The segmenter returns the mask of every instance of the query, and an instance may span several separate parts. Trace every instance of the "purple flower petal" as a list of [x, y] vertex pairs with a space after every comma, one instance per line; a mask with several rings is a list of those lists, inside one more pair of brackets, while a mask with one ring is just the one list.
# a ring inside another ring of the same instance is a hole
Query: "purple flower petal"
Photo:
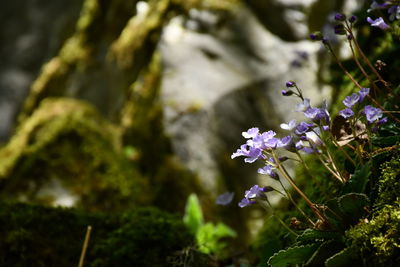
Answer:
[[383, 115], [382, 110], [381, 110], [378, 108], [372, 107], [374, 106], [367, 105], [364, 109], [364, 113], [368, 122], [371, 123], [372, 123], [380, 119]]
[[221, 205], [227, 205], [232, 202], [234, 196], [234, 192], [226, 192], [218, 196], [216, 200], [216, 204]]
[[241, 208], [252, 205], [256, 203], [256, 201], [250, 200], [246, 198], [243, 198], [238, 204], [240, 208]]
[[255, 127], [253, 128], [248, 129], [248, 131], [246, 132], [242, 132], [242, 136], [247, 139], [256, 137], [258, 135], [259, 131], [259, 129]]
[[369, 93], [370, 92], [370, 88], [361, 88], [359, 92], [358, 93], [360, 97], [358, 102], [361, 103], [364, 99]]
[[354, 113], [350, 108], [346, 108], [346, 109], [340, 111], [339, 114], [340, 115], [344, 118], [346, 118], [346, 119], [353, 116], [354, 114]]
[[373, 20], [369, 17], [368, 16], [367, 20], [371, 25], [371, 26], [380, 28], [382, 30], [386, 30], [390, 28], [390, 26], [384, 22], [383, 18], [381, 17], [377, 18], [379, 19]]
[[357, 103], [358, 103], [360, 99], [360, 95], [355, 93], [352, 94], [352, 95], [345, 97], [344, 101], [343, 99], [343, 103], [346, 107], [350, 108], [352, 107]]

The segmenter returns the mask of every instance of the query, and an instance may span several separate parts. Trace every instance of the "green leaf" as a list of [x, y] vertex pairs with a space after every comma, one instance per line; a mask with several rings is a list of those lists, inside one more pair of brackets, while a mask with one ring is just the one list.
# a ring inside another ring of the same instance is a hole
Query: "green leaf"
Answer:
[[185, 209], [185, 214], [183, 218], [184, 223], [192, 234], [195, 236], [200, 227], [204, 223], [203, 219], [203, 215], [200, 204], [198, 198], [196, 194], [191, 194], [188, 198]]
[[366, 164], [362, 166], [358, 168], [357, 168], [353, 175], [352, 175], [350, 180], [346, 183], [342, 190], [342, 194], [345, 194], [353, 192], [356, 193], [363, 193], [369, 180], [369, 178], [371, 174], [371, 170], [370, 164]]
[[329, 240], [335, 240], [340, 241], [344, 238], [343, 237], [339, 232], [327, 231], [320, 231], [312, 229], [306, 229], [303, 233], [296, 238], [296, 242], [305, 243], [309, 243], [314, 241]]
[[324, 214], [327, 219], [328, 219], [329, 223], [334, 229], [339, 230], [345, 230], [345, 226], [346, 224], [344, 218], [344, 216], [339, 206], [338, 199], [339, 198], [335, 198], [330, 200], [325, 204], [328, 208], [324, 210]]
[[368, 197], [364, 194], [354, 193], [350, 193], [340, 197], [338, 200], [340, 210], [341, 210], [347, 222], [352, 225], [358, 223], [359, 219], [366, 215], [366, 212], [365, 207], [369, 206], [369, 201]]
[[335, 254], [342, 250], [344, 248], [344, 244], [340, 242], [338, 242], [334, 240], [330, 240], [321, 244], [321, 245], [314, 253], [311, 257], [306, 263], [305, 266], [323, 266], [325, 261], [330, 257]]
[[218, 254], [223, 250], [227, 243], [221, 241], [220, 239], [228, 237], [236, 237], [236, 232], [226, 225], [222, 223], [215, 225], [211, 223], [207, 223], [199, 227], [196, 237], [197, 243], [199, 246], [199, 250], [204, 253], [213, 253]]
[[395, 135], [397, 136], [380, 137], [376, 137], [372, 138], [372, 142], [374, 146], [375, 145], [381, 147], [392, 146], [399, 142], [400, 142], [400, 135]]
[[358, 263], [355, 261], [356, 257], [354, 255], [354, 251], [348, 248], [342, 250], [326, 260], [325, 262], [325, 266], [328, 267], [338, 267], [355, 266], [354, 262], [355, 263]]
[[368, 197], [364, 194], [356, 193], [350, 193], [340, 197], [329, 200], [326, 204], [327, 208], [324, 212], [330, 223], [335, 229], [340, 230], [345, 230], [351, 225], [357, 224], [358, 220], [367, 214], [365, 207], [369, 206], [369, 201]]
[[272, 266], [273, 267], [283, 267], [287, 266], [291, 264], [301, 264], [305, 262], [313, 255], [316, 250], [321, 245], [319, 244], [309, 244], [311, 245], [307, 245], [291, 247], [285, 250], [282, 250], [276, 253], [268, 260], [268, 264]]

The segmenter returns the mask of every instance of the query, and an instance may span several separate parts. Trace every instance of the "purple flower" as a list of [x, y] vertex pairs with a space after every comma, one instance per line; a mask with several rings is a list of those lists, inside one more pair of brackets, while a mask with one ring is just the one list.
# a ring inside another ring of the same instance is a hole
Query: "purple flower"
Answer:
[[246, 198], [243, 198], [238, 204], [241, 208], [252, 205], [256, 203], [256, 201], [250, 200]]
[[246, 132], [242, 132], [242, 136], [247, 139], [256, 137], [258, 135], [259, 131], [259, 129], [255, 127], [253, 128], [248, 129], [248, 131]]
[[383, 118], [377, 122], [377, 126], [378, 124], [379, 126], [383, 124], [387, 123], [388, 119], [389, 118], [385, 117]]
[[282, 90], [281, 93], [283, 96], [289, 96], [293, 95], [294, 92], [291, 90]]
[[268, 175], [272, 178], [275, 179], [279, 179], [279, 178], [278, 174], [273, 171], [273, 167], [271, 165], [267, 165], [263, 167], [258, 169], [258, 173]]
[[295, 149], [295, 144], [292, 136], [286, 136], [281, 139], [278, 144], [278, 147], [281, 147], [289, 151], [294, 152], [296, 148]]
[[352, 95], [345, 97], [345, 99], [343, 101], [344, 105], [349, 108], [353, 107], [356, 103], [358, 103], [360, 99], [360, 95], [359, 94], [353, 93]]
[[385, 2], [381, 4], [380, 4], [375, 1], [373, 1], [370, 7], [371, 8], [366, 11], [369, 12], [370, 12], [374, 10], [380, 9], [384, 9], [388, 7], [390, 5], [386, 2]]
[[309, 36], [311, 40], [316, 41], [323, 40], [323, 36], [322, 36], [321, 32], [315, 32], [311, 34], [309, 35], [311, 36]]
[[369, 94], [370, 90], [370, 88], [361, 88], [359, 92], [358, 93], [360, 97], [358, 101], [360, 104], [363, 101], [365, 97]]
[[308, 131], [310, 127], [314, 126], [315, 125], [304, 122], [300, 122], [295, 129], [295, 133], [298, 135], [301, 135]]
[[316, 152], [313, 148], [309, 147], [304, 147], [300, 150], [303, 152], [307, 154], [314, 154]]
[[241, 156], [243, 156], [248, 157], [243, 160], [247, 163], [252, 163], [258, 159], [262, 156], [262, 152], [261, 149], [252, 147], [250, 146], [248, 150], [247, 146], [248, 148], [248, 145], [244, 144], [234, 153], [231, 156], [232, 159]]
[[280, 126], [282, 129], [291, 131], [292, 130], [296, 127], [297, 124], [295, 119], [294, 119], [290, 121], [289, 122], [288, 124], [282, 123], [284, 124], [280, 124]]
[[334, 17], [335, 20], [338, 21], [343, 21], [347, 18], [346, 17], [345, 15], [340, 13], [336, 13]]
[[328, 123], [330, 121], [330, 117], [328, 112], [326, 108], [308, 108], [304, 113], [305, 116], [309, 118], [313, 121], [315, 122], [319, 122], [322, 120], [323, 120]]
[[232, 202], [234, 196], [234, 192], [226, 192], [218, 196], [216, 200], [216, 204], [221, 205], [227, 205]]
[[247, 145], [248, 145], [251, 147], [262, 149], [264, 149], [275, 148], [279, 140], [279, 139], [273, 137], [277, 134], [275, 132], [270, 130], [270, 131], [259, 134], [252, 139], [247, 141]]
[[378, 108], [372, 107], [374, 106], [367, 105], [364, 109], [364, 113], [368, 122], [371, 123], [372, 123], [380, 119], [383, 115], [382, 110], [381, 110]]
[[298, 141], [295, 145], [296, 149], [299, 150], [303, 149], [305, 146], [305, 142], [304, 144], [303, 140]]
[[264, 188], [259, 186], [260, 185], [255, 185], [250, 188], [250, 189], [245, 191], [245, 198], [250, 199], [256, 198], [258, 197], [262, 197], [264, 192], [265, 192]]
[[350, 108], [346, 108], [346, 109], [340, 111], [339, 113], [342, 117], [347, 119], [348, 118], [352, 117], [354, 114], [354, 113]]
[[319, 112], [319, 109], [317, 108], [308, 108], [304, 113], [305, 116], [311, 119], [315, 119]]
[[293, 87], [297, 84], [293, 81], [290, 81], [286, 82], [286, 87], [291, 88], [289, 87]]
[[384, 22], [383, 18], [381, 17], [377, 18], [379, 19], [373, 20], [369, 17], [367, 17], [367, 21], [371, 24], [371, 26], [380, 28], [382, 30], [386, 30], [390, 28], [390, 26]]
[[395, 19], [400, 19], [400, 5], [395, 5], [391, 6], [388, 10], [389, 15], [390, 13], [389, 20], [393, 21]]
[[357, 16], [353, 15], [348, 19], [350, 23], [354, 23], [357, 19]]
[[303, 102], [296, 105], [295, 110], [300, 112], [304, 112], [305, 111], [309, 108], [310, 108], [310, 99], [306, 98], [305, 98]]

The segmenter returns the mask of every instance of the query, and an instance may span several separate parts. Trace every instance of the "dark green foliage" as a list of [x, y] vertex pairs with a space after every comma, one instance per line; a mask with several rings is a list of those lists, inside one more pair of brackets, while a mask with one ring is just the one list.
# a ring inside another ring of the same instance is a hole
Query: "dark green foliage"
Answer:
[[325, 263], [326, 259], [330, 257], [344, 248], [344, 244], [340, 242], [333, 240], [328, 240], [330, 241], [323, 242], [321, 245], [308, 260], [305, 264], [305, 266], [321, 266]]
[[301, 264], [306, 262], [315, 252], [318, 249], [319, 245], [317, 244], [309, 244], [311, 245], [307, 245], [295, 246], [291, 247], [286, 250], [282, 250], [275, 254], [269, 259], [268, 264], [269, 264], [273, 267], [283, 267], [287, 266], [291, 264]]
[[179, 218], [153, 208], [143, 208], [120, 215], [89, 214], [70, 209], [52, 208], [22, 204], [12, 204], [2, 203], [0, 207], [0, 266], [77, 266], [79, 259], [87, 226], [91, 225], [93, 229], [84, 266], [166, 266], [167, 257], [173, 256], [176, 251], [182, 250], [188, 246], [194, 241]]
[[325, 262], [325, 266], [328, 267], [339, 267], [356, 266], [355, 263], [359, 265], [360, 261], [356, 254], [354, 254], [354, 251], [348, 248], [347, 248], [343, 250], [342, 250], [326, 260]]
[[296, 242], [303, 244], [311, 243], [314, 242], [319, 241], [330, 240], [343, 241], [343, 237], [340, 233], [331, 231], [322, 231], [311, 229], [307, 229], [303, 231], [303, 233], [296, 238]]
[[371, 174], [371, 168], [369, 164], [364, 164], [366, 165], [360, 166], [355, 170], [355, 171], [351, 178], [345, 185], [342, 190], [342, 194], [351, 193], [349, 192], [360, 193], [364, 193]]
[[367, 196], [363, 194], [353, 193], [349, 193], [338, 198], [332, 199], [326, 203], [327, 208], [325, 211], [325, 215], [328, 219], [329, 222], [334, 229], [342, 231], [347, 229], [348, 227], [357, 223], [362, 218], [367, 215], [367, 209], [369, 205], [369, 200]]

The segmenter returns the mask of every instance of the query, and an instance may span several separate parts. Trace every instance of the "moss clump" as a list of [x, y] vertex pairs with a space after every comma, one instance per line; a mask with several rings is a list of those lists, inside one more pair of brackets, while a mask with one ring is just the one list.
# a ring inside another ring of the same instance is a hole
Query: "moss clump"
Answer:
[[390, 161], [386, 162], [382, 165], [382, 175], [377, 183], [378, 193], [378, 197], [375, 205], [378, 206], [392, 203], [400, 199], [399, 195], [400, 189], [400, 156], [396, 156], [398, 157], [393, 157]]
[[387, 205], [375, 213], [370, 221], [360, 223], [346, 232], [346, 236], [351, 243], [351, 247], [358, 251], [363, 259], [368, 262], [368, 266], [398, 266], [400, 263], [400, 201], [397, 201], [391, 205]]
[[19, 198], [39, 203], [48, 202], [52, 203], [53, 199], [40, 195], [40, 191], [45, 185], [56, 181], [72, 194], [78, 198], [78, 204], [84, 207], [102, 210], [117, 209], [127, 205], [131, 205], [138, 196], [137, 192], [145, 190], [145, 184], [133, 166], [123, 154], [120, 142], [120, 134], [117, 128], [102, 118], [91, 105], [81, 101], [66, 98], [56, 99], [49, 99], [43, 101], [41, 105], [32, 116], [23, 123], [7, 146], [0, 150], [0, 183], [2, 188], [0, 198], [7, 199]]
[[177, 251], [183, 250], [192, 243], [193, 239], [184, 226], [180, 218], [153, 208], [142, 208], [119, 215], [90, 214], [71, 209], [52, 208], [22, 204], [0, 203], [0, 234], [1, 238], [0, 247], [0, 266], [76, 266], [78, 263], [87, 226], [91, 224], [93, 228], [85, 261], [85, 266], [166, 266], [166, 259]]

